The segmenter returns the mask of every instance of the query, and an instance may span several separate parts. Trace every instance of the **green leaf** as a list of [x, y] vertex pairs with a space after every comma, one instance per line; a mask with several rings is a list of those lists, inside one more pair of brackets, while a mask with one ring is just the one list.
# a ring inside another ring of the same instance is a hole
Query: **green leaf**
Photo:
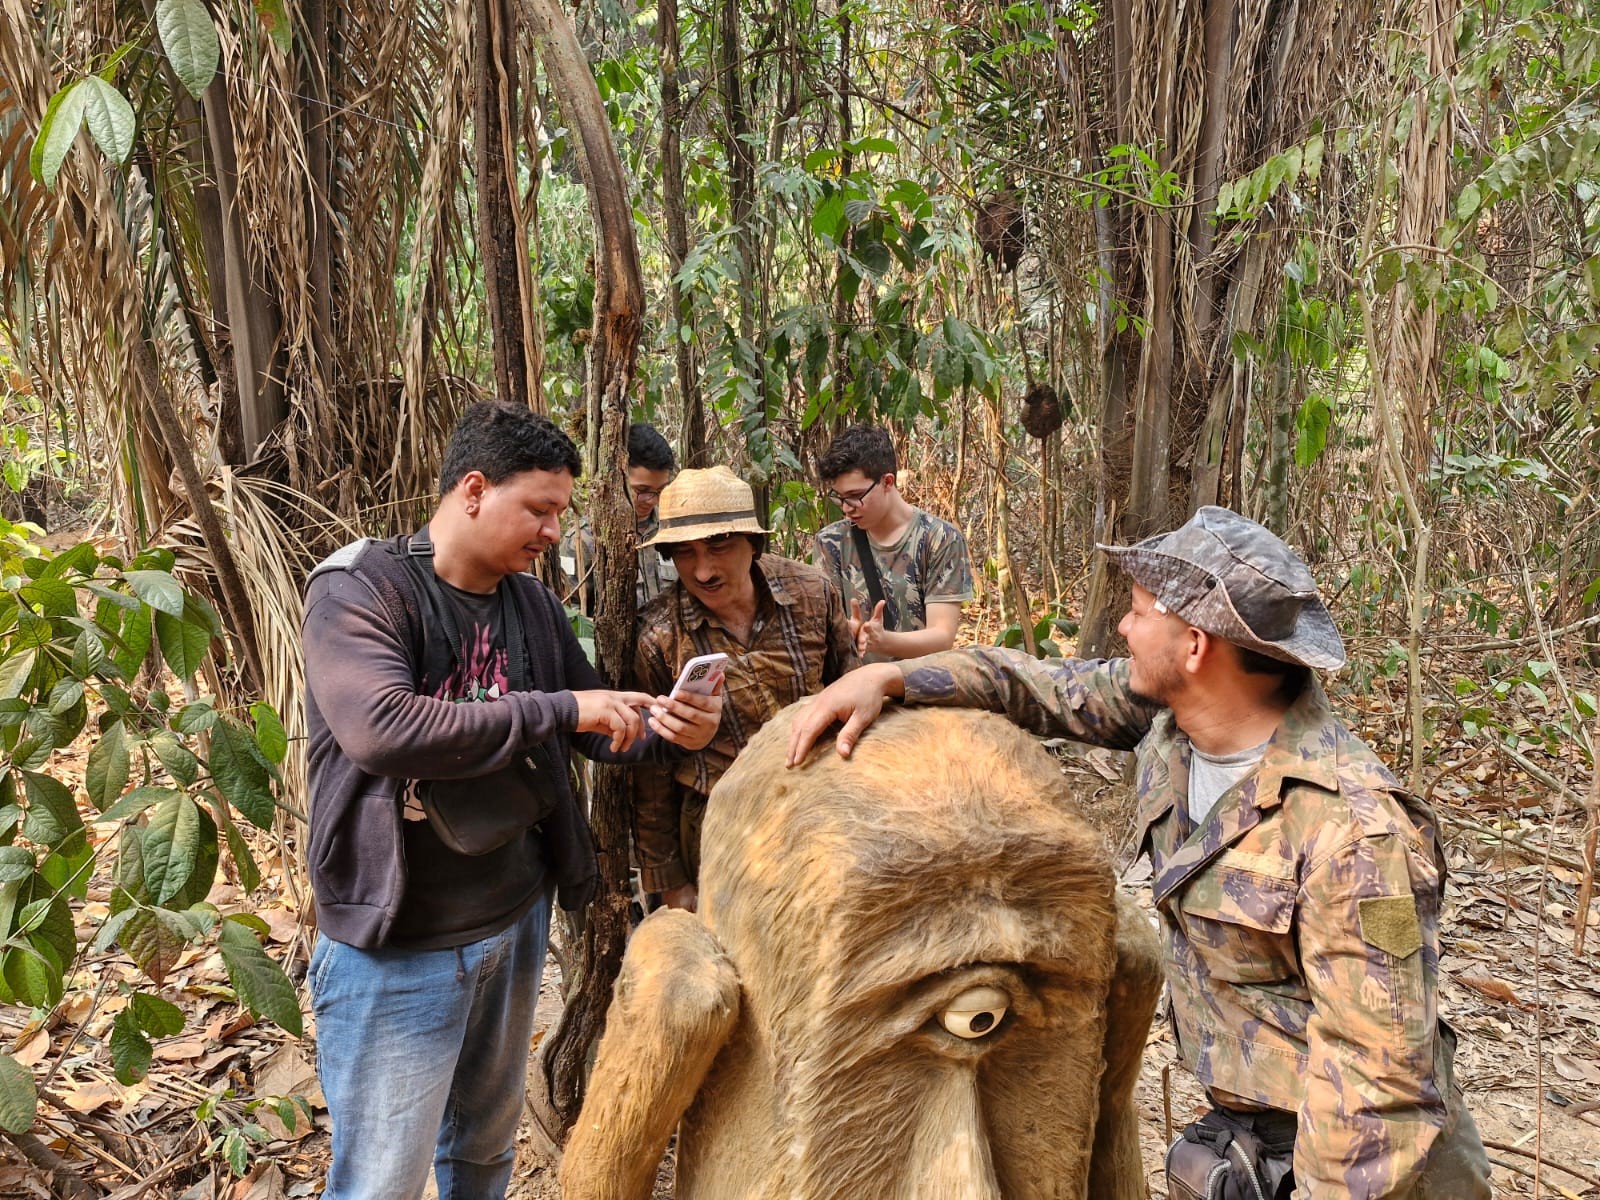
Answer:
[[135, 594], [152, 609], [180, 619], [184, 613], [184, 593], [180, 584], [169, 572], [151, 569], [126, 571], [125, 577]]
[[25, 770], [23, 774], [28, 802], [24, 834], [30, 841], [55, 849], [71, 834], [83, 828], [83, 823], [72, 794], [66, 786], [49, 776]]
[[1307, 397], [1296, 416], [1296, 424], [1298, 432], [1295, 453], [1296, 464], [1303, 469], [1312, 465], [1325, 449], [1333, 410], [1322, 396], [1313, 395]]
[[159, 730], [148, 740], [148, 744], [158, 759], [176, 781], [184, 785], [192, 785], [199, 776], [200, 764], [198, 759], [170, 730]]
[[174, 727], [179, 733], [194, 735], [211, 728], [218, 719], [218, 715], [209, 700], [201, 700], [185, 706], [177, 715], [173, 722]]
[[[23, 881], [33, 874], [36, 866], [33, 852], [25, 848], [12, 845], [0, 847], [0, 886]], [[9, 930], [0, 927], [0, 937]]]
[[179, 914], [164, 910], [136, 909], [120, 933], [120, 943], [137, 965], [154, 982], [160, 985], [174, 967], [193, 934], [189, 925]]
[[39, 865], [39, 873], [52, 888], [81, 900], [86, 899], [89, 880], [92, 873], [91, 866], [95, 857], [94, 847], [90, 844], [85, 830], [68, 836], [59, 847]]
[[253, 0], [253, 4], [258, 20], [273, 42], [283, 54], [288, 54], [291, 47], [291, 33], [290, 24], [283, 0]]
[[134, 111], [128, 100], [107, 81], [97, 76], [89, 76], [79, 85], [86, 95], [84, 117], [92, 137], [105, 155], [119, 166], [127, 160], [133, 146], [136, 123]]
[[1378, 292], [1386, 294], [1393, 288], [1400, 278], [1403, 270], [1403, 261], [1396, 251], [1386, 251], [1380, 257], [1374, 273], [1374, 283]]
[[15, 1134], [24, 1133], [33, 1125], [37, 1107], [37, 1090], [31, 1071], [9, 1055], [0, 1054], [0, 1129]]
[[191, 679], [201, 668], [213, 637], [209, 631], [158, 610], [154, 617], [156, 634], [163, 657], [175, 676], [181, 680]]
[[125, 926], [133, 919], [141, 914], [141, 910], [136, 908], [127, 908], [108, 917], [97, 933], [91, 945], [92, 952], [102, 953], [108, 950], [120, 937]]
[[122, 626], [119, 645], [113, 655], [113, 659], [124, 679], [131, 681], [136, 677], [148, 654], [153, 634], [151, 613], [142, 607], [128, 612]]
[[152, 814], [143, 838], [144, 883], [153, 900], [163, 905], [179, 893], [196, 866], [200, 851], [200, 813], [193, 800], [180, 793], [160, 803]]
[[259, 887], [261, 878], [259, 868], [240, 830], [227, 814], [226, 805], [218, 806], [230, 853], [234, 863], [240, 887], [248, 893]]
[[184, 1015], [179, 1007], [150, 993], [138, 992], [131, 997], [128, 1011], [132, 1012], [138, 1025], [144, 1032], [157, 1037], [175, 1036], [184, 1028]]
[[273, 824], [275, 805], [266, 768], [256, 760], [254, 738], [230, 721], [221, 719], [213, 729], [209, 766], [214, 780], [225, 798], [248, 820], [259, 828], [270, 830]]
[[302, 1018], [294, 988], [280, 966], [266, 954], [255, 935], [232, 919], [222, 922], [219, 945], [230, 979], [240, 1000], [253, 1015], [267, 1017], [299, 1038], [303, 1031]]
[[117, 821], [136, 816], [148, 808], [172, 797], [183, 795], [178, 789], [155, 786], [140, 786], [124, 795], [96, 819], [96, 824]]
[[113, 1022], [110, 1043], [114, 1071], [119, 1082], [129, 1086], [143, 1078], [149, 1068], [153, 1054], [152, 1045], [140, 1030], [132, 1006], [119, 1012]]
[[818, 235], [829, 238], [836, 243], [841, 242], [845, 226], [844, 210], [845, 206], [842, 194], [836, 191], [822, 199], [814, 211], [812, 219], [812, 231]]
[[85, 785], [90, 799], [97, 810], [104, 812], [120, 798], [129, 780], [130, 758], [124, 724], [119, 720], [107, 727], [91, 748], [87, 759]]
[[26, 687], [36, 661], [37, 649], [31, 647], [11, 654], [0, 663], [0, 698], [7, 699], [18, 697]]
[[84, 699], [84, 688], [82, 682], [74, 678], [66, 677], [58, 681], [51, 691], [48, 702], [48, 711], [53, 716], [61, 716], [67, 714]]
[[34, 177], [47, 189], [53, 190], [62, 165], [81, 128], [87, 94], [80, 80], [58, 91], [49, 101], [30, 155], [30, 169]]
[[264, 756], [274, 764], [282, 763], [287, 755], [288, 738], [275, 710], [267, 703], [259, 701], [251, 705], [250, 711], [255, 724], [256, 741]]
[[1470, 219], [1478, 210], [1482, 202], [1482, 192], [1477, 183], [1469, 183], [1462, 188], [1457, 198], [1455, 209], [1457, 218], [1464, 221]]
[[53, 1007], [60, 999], [63, 989], [61, 972], [34, 948], [26, 945], [11, 948], [0, 961], [0, 973], [4, 978], [5, 983], [17, 1000], [26, 1005], [46, 1008]]
[[200, 99], [216, 74], [220, 55], [219, 43], [213, 21], [201, 0], [156, 0], [155, 18], [162, 45], [180, 81], [196, 100]]

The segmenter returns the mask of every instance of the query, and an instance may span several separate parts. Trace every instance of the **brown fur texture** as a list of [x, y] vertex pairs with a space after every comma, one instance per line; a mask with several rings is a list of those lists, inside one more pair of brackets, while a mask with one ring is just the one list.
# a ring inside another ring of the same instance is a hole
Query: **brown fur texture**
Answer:
[[1015, 189], [1007, 188], [988, 194], [979, 204], [975, 225], [980, 248], [988, 260], [1007, 273], [1015, 270], [1024, 252], [1026, 241], [1026, 220], [1025, 213]]
[[1065, 414], [1063, 405], [1054, 387], [1047, 383], [1037, 382], [1029, 387], [1025, 395], [1020, 417], [1024, 429], [1030, 436], [1042, 441], [1062, 426]]
[[[848, 762], [820, 749], [802, 769], [784, 770], [791, 708], [754, 738], [711, 796], [704, 834], [700, 914], [709, 940], [666, 962], [660, 937], [640, 945], [659, 918], [647, 920], [628, 950], [625, 975], [710, 977], [724, 954], [738, 974], [740, 1009], [706, 1076], [667, 1065], [704, 1056], [713, 1036], [698, 1032], [694, 1055], [680, 1041], [709, 1022], [686, 1012], [672, 983], [618, 996], [562, 1177], [567, 1200], [645, 1198], [663, 1130], [681, 1112], [677, 1194], [685, 1200], [1045, 1200], [1135, 1200], [1145, 1194], [1130, 1096], [1159, 984], [1158, 950], [1148, 921], [1117, 908], [1110, 864], [1098, 837], [1082, 819], [1057, 764], [1033, 740], [1000, 717], [955, 710], [906, 710], [886, 713]], [[940, 1021], [957, 997], [983, 985], [1010, 997], [1004, 1018], [979, 1039], [958, 1039]], [[683, 991], [728, 1009], [720, 991], [697, 984]]]

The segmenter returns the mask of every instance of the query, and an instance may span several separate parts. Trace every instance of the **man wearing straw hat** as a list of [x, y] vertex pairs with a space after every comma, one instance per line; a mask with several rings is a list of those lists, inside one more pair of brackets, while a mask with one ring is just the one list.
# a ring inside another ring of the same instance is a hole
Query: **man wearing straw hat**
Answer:
[[644, 766], [635, 771], [635, 840], [643, 887], [674, 907], [695, 908], [700, 829], [709, 793], [751, 736], [780, 709], [834, 681], [858, 663], [838, 587], [821, 569], [764, 552], [767, 533], [755, 509], [752, 489], [725, 466], [684, 471], [661, 493], [659, 527], [648, 543], [674, 564], [678, 577], [642, 614], [635, 659], [635, 685], [666, 695], [684, 664], [693, 657], [714, 652], [727, 653], [722, 719], [717, 735], [704, 749], [671, 765]]
[[985, 647], [866, 667], [823, 692], [794, 724], [788, 763], [799, 767], [819, 734], [842, 719], [836, 750], [845, 757], [890, 697], [920, 704], [968, 705], [1003, 712], [1032, 731], [1136, 751], [1139, 845], [1151, 857], [1153, 897], [1165, 935], [1172, 1018], [1180, 1055], [1210, 1096], [1214, 1111], [1189, 1127], [1168, 1154], [1169, 1195], [1206, 1196], [1215, 1171], [1234, 1181], [1225, 1194], [1318, 1200], [1485, 1199], [1490, 1195], [1485, 1151], [1452, 1080], [1453, 1037], [1437, 1013], [1439, 922], [1445, 869], [1432, 814], [1333, 713], [1313, 670], [1335, 669], [1346, 661], [1342, 641], [1304, 563], [1270, 531], [1230, 511], [1206, 506], [1179, 530], [1126, 547], [1104, 547], [1132, 579], [1132, 605], [1119, 626], [1131, 655], [1114, 661], [1040, 660]]

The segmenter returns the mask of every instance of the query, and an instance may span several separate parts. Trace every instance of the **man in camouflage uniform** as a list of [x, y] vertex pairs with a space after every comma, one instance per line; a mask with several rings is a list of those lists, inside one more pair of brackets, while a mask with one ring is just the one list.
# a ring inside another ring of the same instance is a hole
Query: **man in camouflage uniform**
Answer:
[[1138, 826], [1164, 931], [1173, 1023], [1182, 1058], [1221, 1111], [1283, 1120], [1292, 1134], [1295, 1200], [1489, 1198], [1488, 1164], [1475, 1127], [1452, 1082], [1453, 1037], [1437, 1015], [1439, 924], [1444, 868], [1431, 813], [1332, 712], [1312, 669], [1333, 669], [1345, 662], [1343, 644], [1303, 562], [1268, 530], [1229, 511], [1207, 506], [1181, 529], [1128, 547], [1107, 547], [1132, 579], [1132, 605], [1119, 627], [1132, 652], [1127, 660], [1038, 660], [999, 649], [974, 649], [860, 670], [822, 693], [794, 727], [789, 763], [798, 766], [818, 735], [837, 719], [847, 722], [836, 743], [845, 756], [890, 696], [912, 703], [974, 706], [1002, 712], [1034, 732], [1137, 751]]
[[827, 574], [814, 567], [765, 552], [766, 532], [755, 512], [753, 490], [726, 467], [684, 471], [662, 494], [660, 523], [652, 545], [677, 567], [677, 579], [642, 614], [632, 678], [660, 682], [660, 695], [668, 695], [683, 665], [694, 656], [726, 652], [723, 717], [715, 740], [671, 766], [645, 766], [634, 770], [634, 835], [642, 885], [670, 907], [696, 908], [700, 832], [710, 791], [748, 741], [776, 712], [833, 681], [858, 664], [838, 591]]
[[[643, 422], [629, 425], [627, 482], [634, 509], [640, 546], [637, 555], [636, 588], [636, 611], [642, 609], [676, 579], [675, 569], [649, 542], [657, 529], [657, 509], [662, 491], [672, 478], [676, 463], [669, 445], [654, 427]], [[595, 560], [595, 540], [590, 523], [585, 517], [561, 540], [560, 561], [565, 580], [564, 601], [569, 604], [581, 604], [586, 612], [593, 612], [593, 567]]]
[[[962, 603], [973, 596], [973, 582], [964, 535], [955, 526], [911, 505], [897, 488], [897, 457], [887, 430], [869, 425], [855, 425], [836, 437], [818, 461], [819, 474], [846, 518], [824, 528], [817, 536], [811, 561], [831, 573], [845, 598], [857, 649], [866, 662], [882, 662], [934, 653], [954, 646]], [[863, 558], [863, 544], [877, 570], [882, 599], [874, 602]]]

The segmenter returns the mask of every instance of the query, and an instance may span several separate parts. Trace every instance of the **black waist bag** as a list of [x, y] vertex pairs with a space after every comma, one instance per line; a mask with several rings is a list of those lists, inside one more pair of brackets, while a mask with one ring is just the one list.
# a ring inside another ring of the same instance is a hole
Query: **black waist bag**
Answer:
[[[493, 852], [553, 815], [565, 781], [558, 776], [556, 763], [545, 744], [536, 744], [510, 766], [492, 774], [460, 779], [416, 780], [412, 785], [434, 832], [449, 849], [462, 855], [479, 856]], [[456, 606], [440, 588], [430, 562], [433, 549], [424, 529], [410, 540], [406, 561], [418, 589], [419, 599], [432, 610], [434, 619], [444, 629], [452, 648], [462, 645]], [[529, 684], [524, 634], [515, 598], [507, 581], [500, 582], [502, 622], [508, 653], [508, 683], [513, 690], [528, 690]]]
[[1297, 1121], [1293, 1114], [1278, 1112], [1254, 1113], [1214, 1110], [1187, 1127], [1166, 1153], [1166, 1171], [1170, 1200], [1287, 1200], [1293, 1190], [1293, 1153]]
[[545, 774], [530, 755], [496, 773], [472, 778], [445, 780], [418, 780], [414, 786], [432, 829], [448, 848], [460, 854], [479, 857], [503, 846], [529, 828], [549, 818], [556, 805], [555, 787], [540, 776]]

